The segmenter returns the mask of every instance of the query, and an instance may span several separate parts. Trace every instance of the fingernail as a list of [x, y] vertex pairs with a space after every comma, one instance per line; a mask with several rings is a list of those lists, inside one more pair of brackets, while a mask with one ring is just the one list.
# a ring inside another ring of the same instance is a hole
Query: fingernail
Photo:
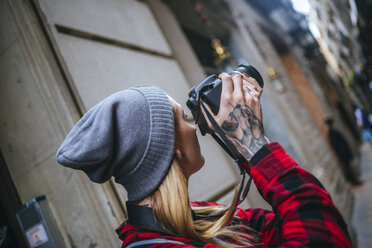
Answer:
[[221, 78], [224, 74], [225, 76], [228, 75], [226, 72], [221, 72], [223, 73], [219, 74], [218, 78]]

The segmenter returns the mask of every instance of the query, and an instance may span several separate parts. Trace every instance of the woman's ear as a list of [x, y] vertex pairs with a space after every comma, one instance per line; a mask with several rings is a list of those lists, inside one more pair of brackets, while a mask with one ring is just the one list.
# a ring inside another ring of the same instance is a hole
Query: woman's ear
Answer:
[[177, 147], [175, 149], [175, 158], [178, 160], [182, 160], [183, 159], [183, 155], [181, 150]]

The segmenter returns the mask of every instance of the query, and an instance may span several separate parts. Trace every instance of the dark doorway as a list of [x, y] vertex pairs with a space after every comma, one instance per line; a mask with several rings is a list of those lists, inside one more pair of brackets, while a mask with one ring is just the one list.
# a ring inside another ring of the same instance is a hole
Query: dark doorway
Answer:
[[0, 150], [0, 248], [26, 248], [27, 246], [16, 219], [16, 211], [20, 208], [22, 204], [18, 195], [2, 154]]

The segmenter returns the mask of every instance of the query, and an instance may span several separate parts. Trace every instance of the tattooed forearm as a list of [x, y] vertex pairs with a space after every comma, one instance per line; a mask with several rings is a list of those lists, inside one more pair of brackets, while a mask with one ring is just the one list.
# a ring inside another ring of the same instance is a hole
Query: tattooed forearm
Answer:
[[234, 109], [229, 115], [229, 119], [224, 121], [221, 126], [224, 131], [228, 136], [239, 152], [249, 161], [257, 151], [264, 145], [268, 143], [268, 138], [264, 134], [263, 124], [262, 123], [257, 116], [254, 115], [252, 109], [245, 105], [238, 104]]

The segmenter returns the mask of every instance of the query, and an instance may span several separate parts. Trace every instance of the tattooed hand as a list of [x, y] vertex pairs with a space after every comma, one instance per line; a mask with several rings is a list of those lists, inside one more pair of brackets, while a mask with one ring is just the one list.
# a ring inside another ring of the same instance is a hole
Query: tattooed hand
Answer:
[[[236, 149], [243, 157], [249, 161], [258, 150], [264, 145], [270, 142], [268, 138], [264, 134], [264, 130], [262, 122], [262, 113], [260, 99], [262, 93], [262, 89], [254, 78], [246, 76], [245, 74], [244, 79], [241, 75], [237, 74], [232, 77], [225, 73], [224, 73], [219, 76], [222, 81], [222, 90], [220, 107], [220, 111], [215, 117], [211, 111], [210, 111], [217, 122]], [[209, 125], [212, 129], [212, 125]]]

